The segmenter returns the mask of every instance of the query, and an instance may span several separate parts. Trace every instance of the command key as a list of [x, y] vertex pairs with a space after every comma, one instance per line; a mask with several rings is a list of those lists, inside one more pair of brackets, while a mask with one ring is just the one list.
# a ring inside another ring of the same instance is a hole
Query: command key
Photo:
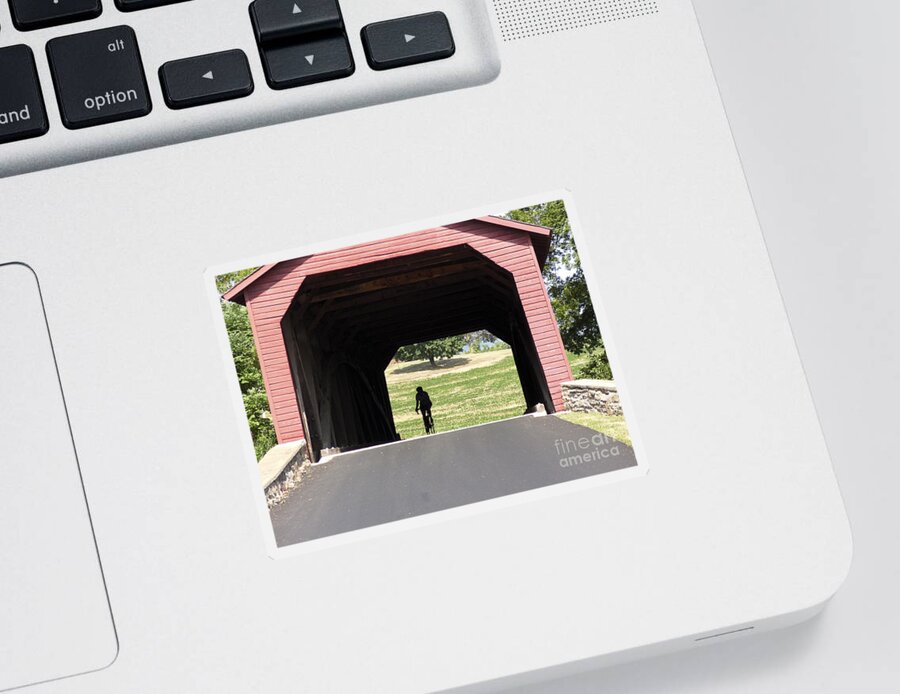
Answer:
[[41, 135], [48, 131], [48, 124], [33, 54], [30, 48], [24, 45], [17, 45], [8, 47], [0, 48], [0, 144]]

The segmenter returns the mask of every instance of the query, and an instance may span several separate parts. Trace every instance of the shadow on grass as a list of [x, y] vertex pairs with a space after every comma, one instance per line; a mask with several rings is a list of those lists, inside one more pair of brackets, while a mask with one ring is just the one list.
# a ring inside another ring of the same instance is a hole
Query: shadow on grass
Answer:
[[412, 363], [407, 366], [394, 369], [390, 372], [393, 374], [403, 374], [421, 372], [429, 372], [434, 373], [444, 369], [467, 365], [471, 360], [467, 357], [453, 357], [455, 358], [441, 360], [437, 361], [433, 367], [428, 361]]

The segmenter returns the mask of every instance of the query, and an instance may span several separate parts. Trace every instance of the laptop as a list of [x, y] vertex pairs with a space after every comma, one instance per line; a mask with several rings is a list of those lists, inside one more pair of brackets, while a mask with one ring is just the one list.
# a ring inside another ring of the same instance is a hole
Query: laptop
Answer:
[[506, 690], [553, 675], [742, 638], [798, 623], [821, 611], [847, 575], [853, 548], [843, 504], [690, 1], [686, 0], [248, 0], [240, 3], [205, 0], [4, 0], [0, 10], [0, 689], [75, 693], [248, 691], [395, 692]]

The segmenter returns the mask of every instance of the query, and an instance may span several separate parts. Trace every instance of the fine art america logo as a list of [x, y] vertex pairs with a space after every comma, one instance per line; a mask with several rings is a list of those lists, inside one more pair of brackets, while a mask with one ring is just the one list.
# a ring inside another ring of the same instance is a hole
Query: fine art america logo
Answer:
[[601, 433], [597, 433], [590, 437], [581, 437], [577, 439], [556, 439], [554, 443], [557, 455], [559, 455], [559, 465], [564, 468], [573, 467], [592, 462], [600, 462], [620, 455], [620, 442]]

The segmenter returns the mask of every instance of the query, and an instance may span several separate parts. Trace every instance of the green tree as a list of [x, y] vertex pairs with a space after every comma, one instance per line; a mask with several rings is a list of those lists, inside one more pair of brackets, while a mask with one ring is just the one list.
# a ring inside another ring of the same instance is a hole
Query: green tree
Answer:
[[507, 346], [502, 341], [487, 330], [479, 330], [463, 335], [464, 343], [464, 348], [471, 353], [477, 353]]
[[[247, 311], [242, 305], [222, 300], [221, 305], [248, 421], [250, 427], [256, 453], [258, 460], [277, 442], [269, 410], [269, 405]], [[255, 270], [255, 267], [245, 270], [217, 276], [217, 288], [221, 295]]]
[[559, 200], [512, 211], [505, 216], [513, 220], [547, 227], [552, 230], [550, 248], [543, 272], [543, 276], [553, 307], [565, 347], [571, 352], [578, 353], [600, 349], [605, 357], [601, 335], [563, 201]]
[[613, 377], [606, 353], [605, 349], [602, 347], [596, 347], [588, 353], [588, 357], [581, 366], [575, 376], [577, 378], [612, 380]]
[[427, 359], [432, 367], [436, 367], [436, 359], [449, 358], [461, 352], [465, 343], [465, 335], [458, 335], [400, 347], [395, 356], [399, 361], [414, 361]]

